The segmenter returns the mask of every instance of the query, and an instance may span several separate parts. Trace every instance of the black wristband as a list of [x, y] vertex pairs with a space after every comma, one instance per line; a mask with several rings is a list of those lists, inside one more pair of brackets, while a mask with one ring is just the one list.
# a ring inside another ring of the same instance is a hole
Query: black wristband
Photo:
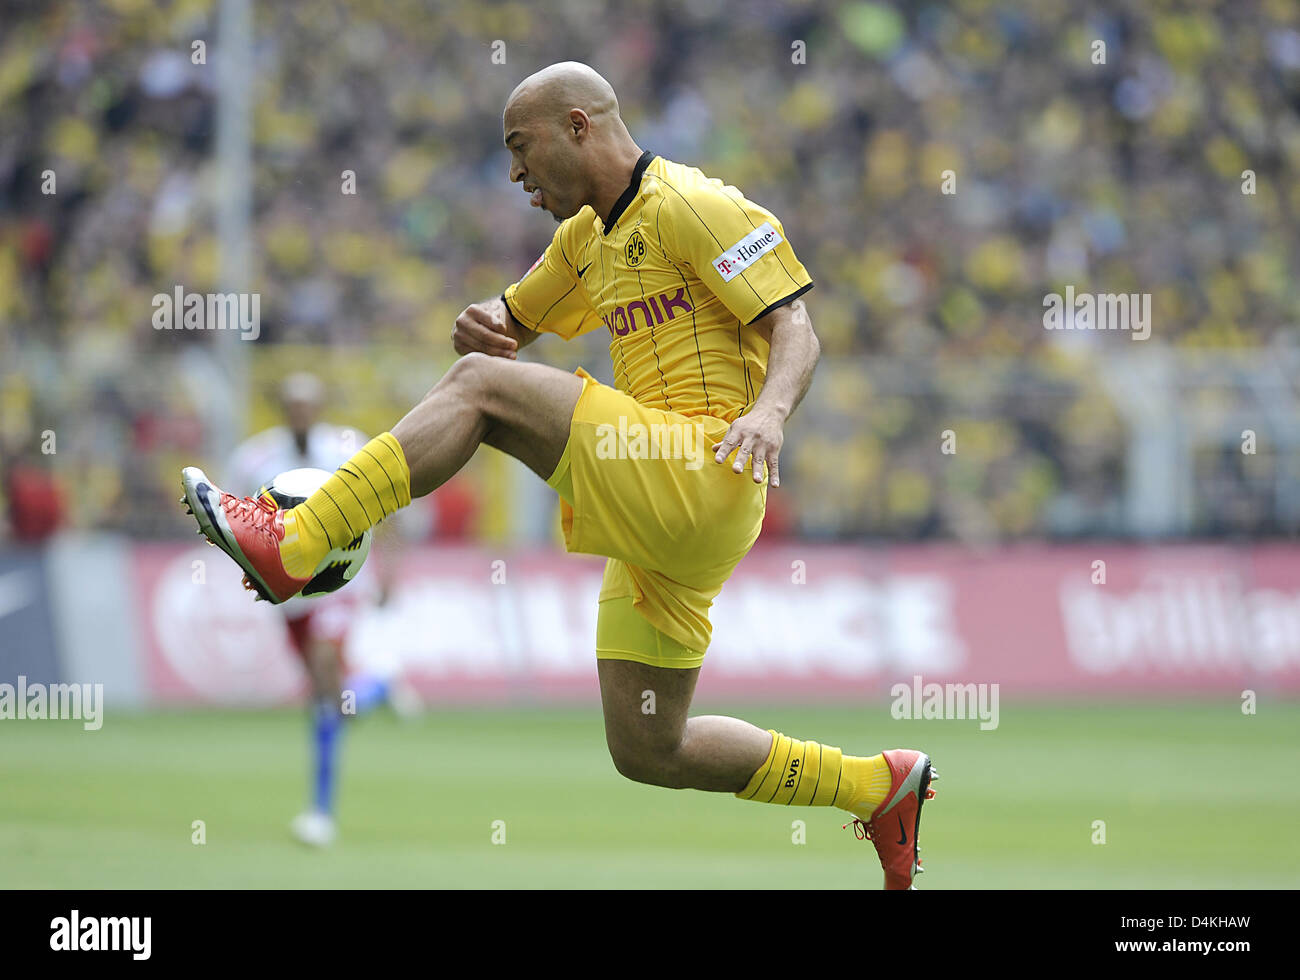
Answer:
[[515, 316], [509, 305], [508, 301], [506, 299], [504, 291], [500, 298], [505, 308], [506, 308], [509, 319], [520, 325], [521, 327], [524, 326], [517, 316]]

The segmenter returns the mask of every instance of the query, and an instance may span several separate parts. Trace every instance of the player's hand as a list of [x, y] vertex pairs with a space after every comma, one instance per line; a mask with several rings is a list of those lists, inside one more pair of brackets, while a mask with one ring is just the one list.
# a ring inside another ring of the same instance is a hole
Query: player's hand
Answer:
[[734, 422], [721, 442], [713, 446], [716, 464], [723, 464], [732, 451], [736, 451], [732, 469], [735, 474], [743, 473], [747, 462], [751, 464], [754, 482], [761, 485], [765, 480], [764, 463], [766, 464], [771, 486], [779, 487], [778, 456], [783, 443], [783, 423], [779, 415], [756, 408]]
[[468, 306], [457, 318], [452, 334], [453, 346], [459, 355], [477, 351], [489, 355], [516, 359], [518, 351], [518, 343], [508, 330], [508, 311], [503, 300], [497, 298]]

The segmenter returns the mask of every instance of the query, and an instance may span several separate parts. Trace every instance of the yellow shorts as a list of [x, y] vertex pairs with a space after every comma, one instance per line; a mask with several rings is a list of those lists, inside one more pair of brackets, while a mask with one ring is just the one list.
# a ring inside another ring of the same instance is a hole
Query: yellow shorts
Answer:
[[[711, 640], [708, 610], [729, 576], [760, 534], [766, 499], [766, 484], [755, 485], [748, 470], [740, 476], [714, 461], [711, 447], [725, 436], [730, 423], [711, 416], [686, 416], [641, 405], [630, 396], [602, 384], [578, 368], [585, 385], [575, 408], [565, 452], [548, 483], [560, 493], [562, 524], [567, 551], [607, 556], [600, 598], [603, 629], [598, 625], [598, 655], [666, 666], [698, 666]], [[647, 649], [653, 638], [629, 636], [621, 641], [614, 633], [626, 603], [609, 603], [624, 598], [641, 617], [664, 636]]]
[[596, 659], [633, 661], [651, 666], [681, 669], [699, 668], [704, 660], [704, 652], [692, 649], [652, 626], [648, 620], [637, 611], [632, 597], [607, 598], [600, 601], [597, 622]]

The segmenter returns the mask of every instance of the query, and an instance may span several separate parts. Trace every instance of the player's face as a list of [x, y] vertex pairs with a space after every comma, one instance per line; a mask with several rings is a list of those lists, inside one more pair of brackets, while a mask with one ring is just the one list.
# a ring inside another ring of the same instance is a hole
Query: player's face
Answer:
[[506, 114], [506, 141], [511, 153], [510, 180], [521, 184], [530, 197], [530, 204], [548, 212], [558, 222], [577, 213], [583, 207], [580, 191], [579, 169], [575, 145], [563, 128], [538, 122], [512, 118], [512, 113]]

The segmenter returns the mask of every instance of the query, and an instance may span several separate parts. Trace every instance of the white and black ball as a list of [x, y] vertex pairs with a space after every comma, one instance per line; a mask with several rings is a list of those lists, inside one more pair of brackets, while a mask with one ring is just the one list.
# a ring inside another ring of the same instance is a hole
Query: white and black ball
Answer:
[[[372, 539], [372, 529], [367, 529], [348, 544], [332, 549], [317, 567], [313, 576], [301, 592], [305, 596], [322, 595], [336, 591], [352, 580], [360, 570], [368, 555]], [[278, 508], [286, 510], [305, 502], [333, 474], [317, 468], [298, 468], [283, 472], [259, 489], [258, 498], [269, 498]]]

